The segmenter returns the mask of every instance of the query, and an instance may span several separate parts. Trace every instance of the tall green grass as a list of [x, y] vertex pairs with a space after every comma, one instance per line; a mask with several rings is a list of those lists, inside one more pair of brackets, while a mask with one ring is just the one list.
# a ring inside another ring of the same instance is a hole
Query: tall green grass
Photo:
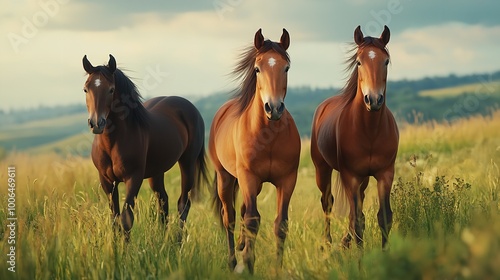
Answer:
[[[314, 173], [308, 150], [308, 142], [304, 141], [298, 181], [290, 206], [289, 234], [286, 242], [283, 268], [276, 267], [275, 246], [273, 224], [276, 214], [276, 197], [274, 187], [266, 184], [257, 200], [262, 219], [256, 245], [255, 275], [232, 273], [228, 270], [226, 236], [213, 214], [207, 189], [202, 200], [191, 207], [182, 244], [177, 242], [178, 218], [171, 214], [168, 229], [160, 223], [155, 198], [146, 182], [138, 196], [135, 212], [136, 218], [129, 244], [124, 244], [112, 229], [107, 199], [100, 188], [95, 168], [88, 158], [43, 154], [37, 155], [11, 154], [0, 163], [0, 226], [0, 279], [495, 279], [500, 277], [500, 229], [499, 201], [500, 169], [500, 120], [498, 112], [493, 118], [475, 118], [452, 125], [434, 123], [405, 127], [401, 132], [401, 140], [392, 195], [394, 222], [388, 251], [381, 251], [380, 233], [376, 219], [378, 204], [373, 179], [367, 191], [365, 207], [366, 225], [364, 250], [356, 248], [345, 250], [335, 245], [325, 247], [322, 238], [324, 216], [320, 204], [320, 193], [315, 184]], [[16, 165], [17, 185], [16, 274], [7, 270], [7, 201], [6, 172], [9, 165]], [[180, 192], [180, 174], [175, 166], [165, 177], [170, 203], [170, 213], [176, 214], [176, 201]], [[346, 221], [334, 219], [332, 226], [333, 239], [340, 241], [347, 228]], [[123, 202], [125, 188], [121, 187], [120, 197]]]

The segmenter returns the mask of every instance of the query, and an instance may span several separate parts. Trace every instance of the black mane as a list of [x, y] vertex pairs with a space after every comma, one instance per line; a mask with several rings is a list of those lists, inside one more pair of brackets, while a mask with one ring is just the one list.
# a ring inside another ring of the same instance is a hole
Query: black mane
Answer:
[[145, 127], [148, 126], [149, 120], [148, 110], [143, 105], [143, 98], [139, 92], [134, 82], [120, 69], [116, 69], [114, 73], [110, 73], [108, 66], [97, 66], [97, 71], [110, 82], [112, 82], [114, 76], [115, 90], [116, 97], [115, 95], [111, 108], [111, 112], [119, 115], [120, 119], [130, 122], [133, 122]]

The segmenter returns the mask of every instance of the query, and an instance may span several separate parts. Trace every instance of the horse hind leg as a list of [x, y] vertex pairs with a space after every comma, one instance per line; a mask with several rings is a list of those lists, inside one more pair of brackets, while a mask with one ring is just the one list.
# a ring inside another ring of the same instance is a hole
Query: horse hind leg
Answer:
[[158, 209], [160, 218], [162, 223], [166, 225], [168, 222], [168, 213], [169, 209], [168, 196], [165, 189], [164, 182], [164, 174], [162, 173], [150, 178], [149, 179], [149, 183], [158, 201], [158, 205], [159, 205]]
[[183, 229], [188, 216], [191, 205], [191, 200], [189, 196], [189, 193], [192, 189], [194, 185], [196, 172], [195, 159], [190, 160], [186, 160], [184, 157], [179, 160], [179, 165], [181, 173], [181, 193], [177, 203], [178, 212], [180, 220], [180, 228]]

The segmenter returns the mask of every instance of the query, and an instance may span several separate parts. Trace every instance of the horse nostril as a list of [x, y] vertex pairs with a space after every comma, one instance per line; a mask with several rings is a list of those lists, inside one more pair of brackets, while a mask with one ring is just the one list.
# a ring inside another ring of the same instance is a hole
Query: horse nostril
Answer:
[[384, 102], [384, 97], [385, 96], [381, 95], [377, 98], [377, 104], [380, 105]]
[[269, 104], [270, 103], [265, 103], [265, 109], [266, 113], [271, 114], [272, 113], [272, 109]]
[[365, 104], [370, 105], [371, 103], [371, 101], [368, 95], [366, 95], [365, 94], [364, 99]]
[[98, 126], [100, 128], [101, 128], [105, 127], [106, 123], [106, 119], [102, 118], [99, 120], [97, 127]]
[[285, 108], [285, 105], [282, 101], [279, 107], [278, 106], [277, 112], [280, 114], [282, 114]]

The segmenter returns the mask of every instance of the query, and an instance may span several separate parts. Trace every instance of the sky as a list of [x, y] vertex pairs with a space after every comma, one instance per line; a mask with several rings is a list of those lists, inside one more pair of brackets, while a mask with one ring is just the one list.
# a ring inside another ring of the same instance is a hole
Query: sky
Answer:
[[144, 96], [151, 97], [160, 95], [203, 96], [232, 89], [237, 85], [229, 75], [242, 49], [252, 44], [255, 32], [261, 27], [264, 37], [278, 42], [284, 27], [290, 32], [291, 43], [288, 51], [292, 61], [288, 81], [289, 86], [340, 87], [345, 83], [345, 61], [355, 29], [359, 24], [366, 36], [379, 37], [385, 24], [391, 29], [391, 37], [388, 47], [391, 55], [388, 80], [412, 79], [453, 74], [487, 73], [500, 70], [500, 0], [451, 0], [447, 1], [427, 0], [301, 0], [252, 0], [150, 1], [44, 0], [32, 1], [0, 0], [0, 110], [84, 103], [85, 97], [82, 89], [86, 78], [81, 59], [85, 54], [94, 65], [106, 64], [111, 53], [116, 59], [118, 68], [126, 70]]

